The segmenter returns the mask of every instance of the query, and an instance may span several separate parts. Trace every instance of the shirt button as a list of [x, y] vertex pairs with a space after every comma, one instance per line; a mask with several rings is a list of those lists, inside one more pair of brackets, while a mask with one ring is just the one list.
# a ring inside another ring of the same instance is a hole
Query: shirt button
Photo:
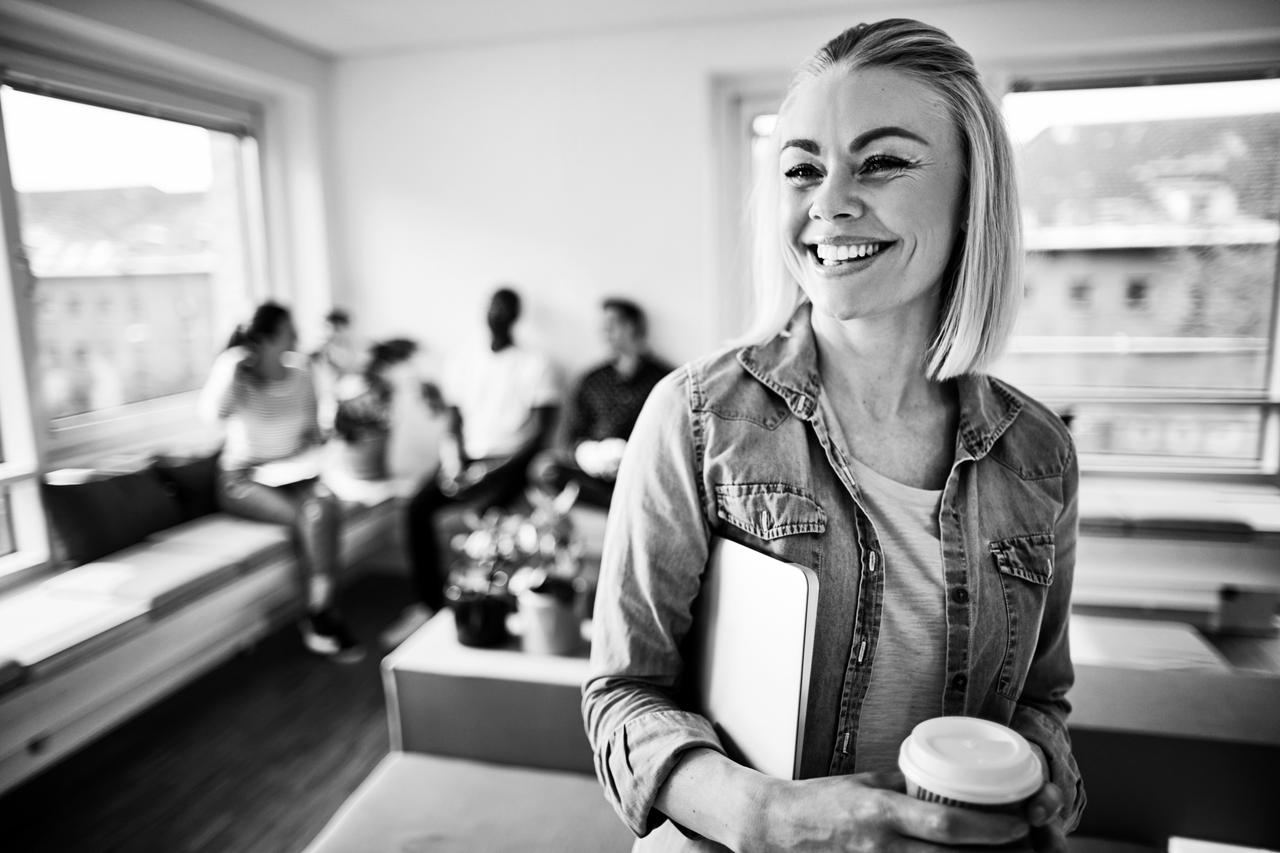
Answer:
[[953, 688], [958, 691], [963, 691], [967, 685], [967, 676], [962, 673], [954, 676], [951, 682]]
[[966, 587], [957, 587], [952, 590], [951, 597], [954, 602], [960, 604], [966, 604], [969, 600], [969, 594]]

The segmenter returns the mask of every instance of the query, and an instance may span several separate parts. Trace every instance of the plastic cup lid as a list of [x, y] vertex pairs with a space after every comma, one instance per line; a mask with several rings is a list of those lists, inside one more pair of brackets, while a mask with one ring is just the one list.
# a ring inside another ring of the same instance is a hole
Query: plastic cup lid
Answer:
[[899, 766], [905, 776], [917, 785], [943, 797], [976, 804], [993, 804], [1013, 802], [1028, 797], [1039, 789], [1043, 781], [1040, 761], [1024, 737], [1006, 726], [973, 717], [939, 717], [919, 723], [903, 742], [899, 754]]

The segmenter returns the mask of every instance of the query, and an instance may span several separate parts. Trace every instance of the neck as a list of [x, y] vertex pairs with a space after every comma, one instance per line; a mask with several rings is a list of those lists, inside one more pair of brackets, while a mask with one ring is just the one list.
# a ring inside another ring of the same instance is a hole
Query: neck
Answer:
[[629, 377], [635, 374], [640, 365], [641, 354], [638, 352], [623, 352], [616, 355], [613, 361], [614, 368], [620, 374], [625, 377]]
[[947, 398], [942, 384], [931, 381], [925, 374], [925, 355], [933, 333], [933, 323], [922, 323], [919, 318], [888, 317], [841, 321], [815, 310], [812, 319], [819, 359], [819, 370], [824, 386], [836, 395], [857, 400], [867, 414], [877, 419], [890, 419], [937, 405]]
[[491, 337], [491, 351], [496, 353], [514, 345], [514, 341], [510, 331], [499, 332], [495, 331]]
[[282, 357], [284, 352], [271, 350], [260, 354], [260, 359], [257, 368], [258, 373], [263, 379], [272, 380], [280, 379], [286, 373]]

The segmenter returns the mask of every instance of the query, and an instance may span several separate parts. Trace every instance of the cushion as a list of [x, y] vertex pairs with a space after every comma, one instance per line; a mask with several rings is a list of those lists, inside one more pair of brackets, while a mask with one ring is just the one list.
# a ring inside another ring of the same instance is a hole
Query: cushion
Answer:
[[180, 523], [181, 517], [177, 502], [166, 489], [158, 474], [149, 467], [135, 472], [112, 476], [101, 480], [71, 484], [44, 484], [43, 491], [47, 507], [66, 558], [74, 565], [81, 565], [140, 542], [152, 533]]
[[201, 457], [183, 457], [161, 456], [154, 459], [153, 468], [177, 503], [182, 521], [189, 521], [218, 511], [216, 488], [219, 453]]
[[150, 538], [152, 543], [163, 543], [166, 548], [175, 551], [186, 550], [201, 554], [233, 566], [238, 573], [252, 571], [270, 561], [291, 554], [291, 530], [284, 525], [236, 517], [223, 513], [218, 513], [200, 518], [157, 533]]
[[39, 677], [74, 664], [143, 630], [147, 621], [146, 608], [138, 604], [102, 599], [69, 599], [35, 584], [0, 598], [0, 658], [8, 658], [20, 664], [29, 674]]
[[115, 553], [101, 560], [62, 572], [44, 582], [44, 588], [59, 596], [113, 600], [141, 605], [150, 611], [152, 618], [159, 618], [237, 577], [239, 565], [220, 554], [201, 549], [184, 548], [169, 542], [148, 542]]

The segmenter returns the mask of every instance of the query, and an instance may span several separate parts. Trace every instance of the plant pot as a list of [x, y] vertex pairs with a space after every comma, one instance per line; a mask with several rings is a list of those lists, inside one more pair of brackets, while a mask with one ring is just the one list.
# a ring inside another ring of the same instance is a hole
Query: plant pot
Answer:
[[450, 588], [448, 595], [448, 604], [454, 615], [458, 641], [463, 645], [475, 647], [491, 647], [504, 644], [510, 637], [506, 624], [507, 617], [511, 609], [509, 596], [460, 589]]
[[362, 480], [377, 480], [387, 478], [387, 455], [388, 433], [377, 433], [350, 440], [339, 441], [338, 463], [342, 470], [354, 478]]
[[535, 592], [523, 592], [517, 597], [522, 647], [524, 651], [537, 654], [572, 655], [583, 645], [580, 620], [572, 600], [566, 601], [556, 596]]

